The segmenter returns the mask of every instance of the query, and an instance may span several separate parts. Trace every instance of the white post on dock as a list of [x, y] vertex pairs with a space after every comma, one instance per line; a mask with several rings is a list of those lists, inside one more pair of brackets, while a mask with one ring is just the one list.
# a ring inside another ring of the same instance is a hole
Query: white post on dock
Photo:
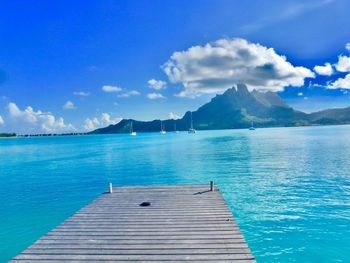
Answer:
[[210, 181], [210, 191], [213, 191], [214, 189], [214, 182], [212, 181]]
[[109, 186], [109, 193], [112, 193], [113, 191], [112, 183], [110, 181]]

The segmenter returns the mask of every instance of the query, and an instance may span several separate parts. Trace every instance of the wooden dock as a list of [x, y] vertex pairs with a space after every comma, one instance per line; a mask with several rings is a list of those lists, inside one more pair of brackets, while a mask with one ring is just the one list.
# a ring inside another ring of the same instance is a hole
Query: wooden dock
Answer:
[[[212, 192], [209, 185], [177, 185], [169, 186], [114, 187], [111, 193], [103, 194], [29, 247], [10, 262], [82, 262], [86, 261], [93, 262], [99, 261], [120, 262], [256, 262], [218, 188], [214, 186]], [[144, 201], [146, 206], [140, 206]]]

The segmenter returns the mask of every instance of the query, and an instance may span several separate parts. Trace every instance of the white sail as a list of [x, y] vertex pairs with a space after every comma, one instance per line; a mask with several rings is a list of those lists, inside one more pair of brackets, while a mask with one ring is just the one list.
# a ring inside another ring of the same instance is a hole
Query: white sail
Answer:
[[163, 126], [163, 124], [162, 120], [160, 121], [161, 127], [160, 134], [166, 134], [166, 132]]
[[190, 130], [189, 128], [188, 133], [192, 134], [196, 133], [196, 131], [193, 127], [193, 123], [192, 112], [192, 110], [190, 115], [191, 117]]
[[130, 127], [130, 134], [131, 136], [135, 136], [138, 134], [134, 131], [133, 130], [133, 123], [131, 120]]

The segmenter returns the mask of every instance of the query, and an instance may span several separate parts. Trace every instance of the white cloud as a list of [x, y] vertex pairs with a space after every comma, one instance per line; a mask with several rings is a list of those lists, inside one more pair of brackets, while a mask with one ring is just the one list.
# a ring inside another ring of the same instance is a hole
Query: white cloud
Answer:
[[158, 93], [149, 93], [148, 95], [147, 93], [147, 98], [151, 99], [152, 100], [161, 99], [165, 99], [165, 98], [162, 94]]
[[100, 119], [101, 124], [104, 125], [116, 124], [116, 123], [120, 122], [121, 118], [116, 118], [112, 119], [110, 115], [107, 113], [102, 113]]
[[303, 92], [300, 92], [296, 95], [300, 96], [303, 96]]
[[107, 113], [102, 113], [99, 117], [87, 118], [84, 123], [83, 128], [88, 131], [90, 131], [94, 130], [98, 128], [105, 127], [109, 125], [115, 124], [119, 123], [122, 119], [123, 118], [113, 118]]
[[72, 101], [67, 101], [63, 106], [62, 105], [63, 109], [67, 110], [71, 110], [76, 108], [73, 102]]
[[350, 73], [346, 75], [345, 78], [339, 78], [335, 81], [329, 85], [328, 84], [327, 88], [332, 89], [342, 88], [343, 89], [350, 89]]
[[123, 93], [123, 94], [118, 95], [118, 97], [123, 98], [127, 98], [132, 96], [136, 96], [140, 95], [140, 92], [139, 92], [135, 90], [131, 90], [131, 91]]
[[350, 42], [346, 44], [345, 48], [349, 51], [350, 51]]
[[350, 57], [342, 55], [341, 55], [339, 56], [338, 57], [338, 61], [335, 65], [335, 66], [337, 70], [337, 71], [342, 72], [350, 72]]
[[118, 87], [119, 86], [104, 85], [102, 88], [103, 91], [109, 93], [114, 93], [122, 91], [122, 88]]
[[85, 121], [83, 126], [85, 130], [90, 131], [94, 130], [100, 126], [100, 124], [99, 120], [95, 117], [93, 118], [87, 118]]
[[7, 107], [12, 124], [16, 126], [16, 130], [23, 133], [54, 133], [69, 132], [76, 131], [75, 127], [71, 124], [65, 124], [63, 117], [56, 118], [52, 113], [48, 112], [46, 113], [39, 110], [35, 111], [32, 107], [29, 106], [22, 111], [14, 102], [10, 102]]
[[189, 92], [186, 90], [182, 90], [184, 91], [180, 91], [180, 92], [173, 95], [176, 97], [185, 98], [189, 98], [193, 99], [197, 97], [199, 93], [195, 92]]
[[3, 125], [5, 123], [4, 120], [0, 114], [0, 125]]
[[169, 118], [172, 119], [176, 120], [181, 118], [180, 117], [178, 114], [177, 114], [173, 112], [170, 112], [169, 114]]
[[28, 106], [24, 111], [21, 111], [15, 103], [10, 102], [7, 107], [8, 110], [11, 117], [18, 119], [21, 119], [26, 122], [31, 123], [33, 124], [37, 122], [37, 117], [43, 115], [44, 113], [39, 110], [40, 111], [35, 112], [32, 107]]
[[327, 84], [312, 83], [310, 80], [309, 87], [310, 88], [314, 87], [319, 88], [326, 88], [327, 86]]
[[214, 93], [223, 91], [238, 83], [245, 83], [250, 90], [254, 89], [276, 91], [284, 90], [282, 89], [287, 86], [303, 86], [305, 78], [311, 78], [315, 77], [315, 73], [304, 67], [295, 67], [283, 56], [277, 54], [273, 48], [268, 48], [258, 44], [251, 43], [244, 39], [236, 38], [238, 39], [221, 39], [203, 46], [196, 46], [192, 47], [187, 50], [173, 53], [169, 60], [162, 67], [172, 83], [182, 83], [185, 89], [177, 95], [180, 96], [194, 97], [203, 93]]
[[157, 90], [164, 89], [166, 88], [166, 82], [161, 80], [158, 80], [152, 79], [148, 81], [148, 83], [149, 87]]
[[333, 69], [331, 64], [327, 62], [327, 63], [324, 64], [324, 66], [316, 66], [315, 65], [314, 70], [317, 74], [327, 76], [331, 76], [333, 73]]
[[84, 97], [91, 95], [89, 94], [91, 93], [82, 91], [77, 91], [72, 93], [74, 94], [72, 95]]

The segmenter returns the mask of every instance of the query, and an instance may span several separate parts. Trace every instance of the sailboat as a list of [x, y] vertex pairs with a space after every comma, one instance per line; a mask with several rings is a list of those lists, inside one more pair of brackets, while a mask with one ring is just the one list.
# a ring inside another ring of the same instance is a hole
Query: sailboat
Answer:
[[196, 131], [193, 127], [193, 125], [192, 112], [191, 113], [191, 120], [190, 129], [188, 131], [189, 134], [193, 134], [197, 132]]
[[252, 120], [251, 124], [251, 128], [250, 126], [249, 130], [255, 130], [254, 125]]
[[138, 134], [134, 131], [133, 130], [133, 123], [131, 120], [130, 125], [130, 134], [131, 136], [135, 136]]
[[166, 132], [163, 126], [163, 122], [161, 121], [160, 120], [161, 126], [160, 134], [166, 134]]

